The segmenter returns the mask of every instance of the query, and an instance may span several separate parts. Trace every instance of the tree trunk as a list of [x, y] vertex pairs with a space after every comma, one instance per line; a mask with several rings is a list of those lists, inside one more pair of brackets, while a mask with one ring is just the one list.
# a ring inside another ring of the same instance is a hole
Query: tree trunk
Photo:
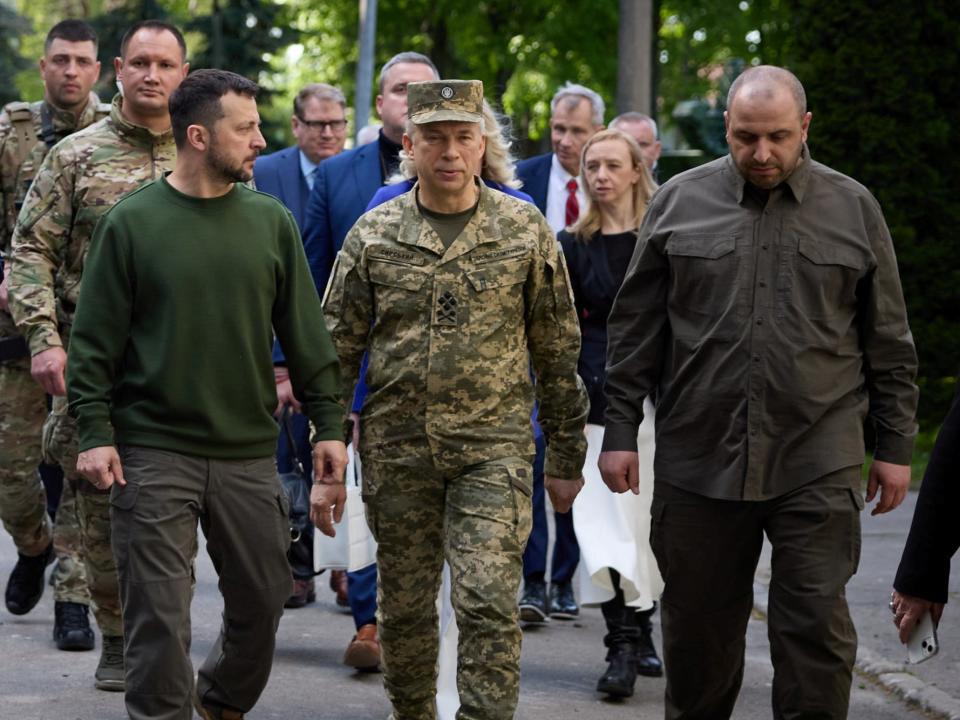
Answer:
[[629, 111], [637, 111], [654, 116], [653, 90], [654, 31], [657, 25], [655, 14], [657, 3], [653, 0], [619, 0], [620, 18], [618, 34], [618, 61], [616, 106], [617, 114]]

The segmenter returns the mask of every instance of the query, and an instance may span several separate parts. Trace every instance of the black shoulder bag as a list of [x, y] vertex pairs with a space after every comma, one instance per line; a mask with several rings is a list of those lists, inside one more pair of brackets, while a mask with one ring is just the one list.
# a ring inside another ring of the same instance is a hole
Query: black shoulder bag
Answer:
[[292, 465], [292, 471], [284, 473], [279, 473], [279, 478], [288, 501], [291, 543], [297, 543], [310, 524], [310, 488], [312, 483], [306, 478], [303, 467], [298, 458], [296, 445], [290, 423], [289, 410], [285, 408], [280, 420], [283, 436], [287, 444]]

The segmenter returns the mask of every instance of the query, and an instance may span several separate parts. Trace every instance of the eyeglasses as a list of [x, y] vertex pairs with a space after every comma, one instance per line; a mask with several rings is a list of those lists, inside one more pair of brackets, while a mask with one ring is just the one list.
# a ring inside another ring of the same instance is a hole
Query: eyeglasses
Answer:
[[307, 120], [296, 116], [299, 122], [312, 130], [316, 130], [323, 131], [328, 129], [335, 133], [343, 131], [345, 129], [347, 122], [345, 119], [333, 120]]

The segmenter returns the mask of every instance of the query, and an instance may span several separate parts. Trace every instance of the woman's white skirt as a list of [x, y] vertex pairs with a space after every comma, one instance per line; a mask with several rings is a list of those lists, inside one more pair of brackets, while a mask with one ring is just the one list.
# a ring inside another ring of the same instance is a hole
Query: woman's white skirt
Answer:
[[664, 584], [650, 546], [651, 503], [653, 494], [654, 428], [654, 407], [648, 398], [644, 403], [644, 419], [639, 431], [637, 441], [639, 457], [639, 495], [629, 492], [618, 494], [611, 492], [604, 484], [597, 465], [604, 432], [603, 426], [591, 424], [586, 425], [588, 446], [586, 462], [583, 472], [585, 483], [574, 504], [574, 528], [581, 552], [578, 594], [582, 605], [597, 605], [613, 598], [614, 592], [609, 570], [616, 570], [621, 576], [620, 583], [626, 604], [641, 609], [650, 609], [661, 594]]

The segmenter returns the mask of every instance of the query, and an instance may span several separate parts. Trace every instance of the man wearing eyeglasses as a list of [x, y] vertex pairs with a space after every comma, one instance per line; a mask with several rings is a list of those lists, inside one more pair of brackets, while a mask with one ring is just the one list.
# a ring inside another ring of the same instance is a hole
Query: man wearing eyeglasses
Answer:
[[[259, 157], [253, 168], [256, 188], [276, 197], [290, 210], [302, 233], [306, 206], [319, 163], [342, 152], [346, 138], [346, 99], [338, 88], [321, 82], [304, 86], [294, 98], [291, 125], [296, 144], [274, 153]], [[285, 604], [286, 608], [300, 608], [314, 601], [316, 597], [314, 575], [312, 527], [291, 545], [288, 556], [294, 580], [293, 593]], [[309, 442], [309, 428], [306, 416], [294, 413], [290, 423], [298, 456], [308, 483], [312, 475], [311, 446]], [[291, 472], [293, 463], [288, 442], [281, 436], [277, 451], [278, 469], [282, 472]], [[342, 572], [332, 571], [331, 588], [338, 593], [338, 604], [346, 604], [346, 579]], [[281, 382], [289, 386], [286, 364], [276, 366], [281, 411], [291, 393], [284, 394]], [[278, 348], [274, 356], [276, 363], [286, 362]], [[299, 411], [299, 403], [291, 402], [295, 411]]]
[[346, 138], [346, 99], [339, 89], [323, 83], [316, 83], [303, 87], [294, 99], [294, 112], [291, 118], [292, 131], [296, 139], [296, 144], [275, 153], [259, 157], [255, 164], [254, 175], [257, 188], [278, 198], [291, 210], [300, 229], [303, 230], [305, 209], [313, 183], [314, 173], [320, 162], [342, 152]]

